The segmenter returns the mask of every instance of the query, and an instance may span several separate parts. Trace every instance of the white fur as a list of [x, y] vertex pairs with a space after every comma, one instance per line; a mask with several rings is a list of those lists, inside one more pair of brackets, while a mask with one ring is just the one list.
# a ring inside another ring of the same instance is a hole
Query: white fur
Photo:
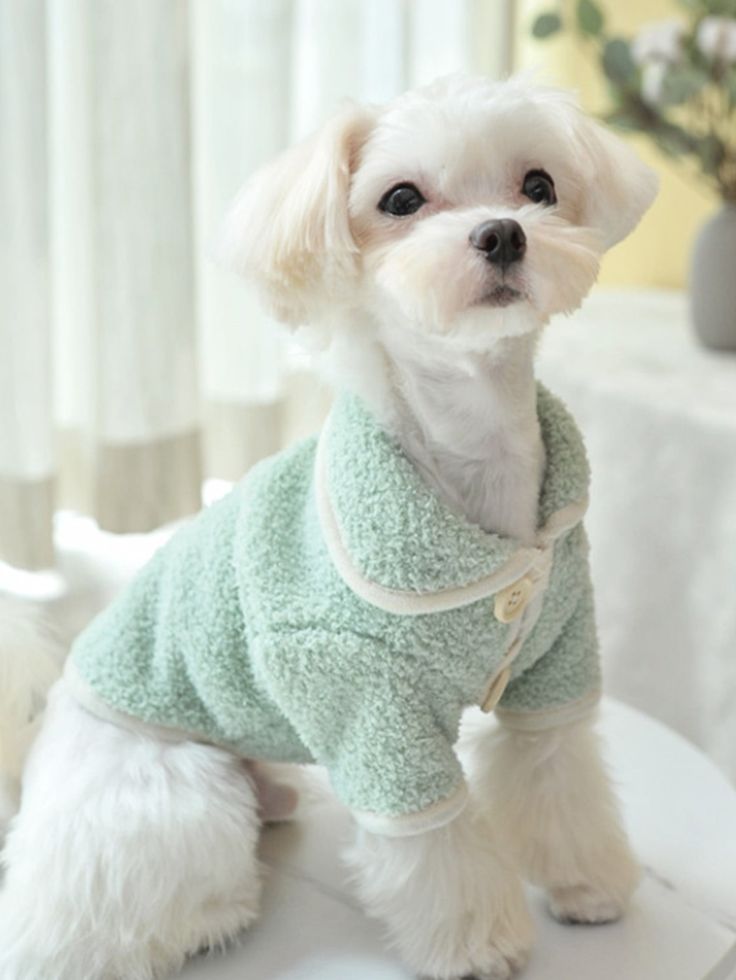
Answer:
[[[361, 395], [447, 505], [488, 530], [532, 540], [545, 461], [535, 402], [533, 352], [540, 332], [552, 313], [575, 310], [594, 281], [602, 252], [632, 229], [654, 196], [655, 178], [621, 142], [584, 117], [568, 95], [514, 78], [504, 84], [453, 76], [376, 109], [346, 108], [318, 134], [257, 174], [240, 194], [225, 230], [223, 250], [231, 264], [255, 280], [278, 318], [303, 330], [330, 376]], [[0, 899], [0, 977], [10, 980], [152, 980], [179, 966], [202, 943], [221, 942], [254, 919], [258, 906], [259, 874], [254, 852], [259, 819], [253, 770], [223, 751], [194, 744], [160, 744], [88, 716], [59, 688], [26, 773], [22, 805], [4, 852], [8, 876]], [[532, 938], [517, 869], [548, 887], [553, 913], [577, 921], [600, 921], [619, 916], [637, 877], [594, 737], [583, 724], [540, 735], [509, 733], [481, 746], [472, 807], [447, 826], [407, 839], [361, 833], [347, 857], [366, 907], [385, 922], [390, 937], [412, 968], [437, 980], [506, 977], [523, 962]], [[468, 242], [474, 225], [498, 217], [519, 221], [527, 238], [527, 254], [503, 275]], [[379, 212], [377, 202], [392, 185], [415, 182], [428, 202], [416, 215], [398, 219]], [[559, 198], [554, 208], [532, 203], [520, 192], [526, 171], [541, 168], [552, 174]], [[488, 297], [502, 283], [520, 294], [512, 306], [494, 306]], [[23, 704], [30, 686], [20, 677], [2, 697], [10, 704]], [[294, 797], [260, 790], [279, 812], [290, 810]]]
[[360, 831], [354, 844], [344, 856], [353, 873], [356, 889], [367, 911], [387, 924], [388, 938], [411, 967], [422, 977], [452, 980], [471, 974], [479, 980], [504, 980], [525, 963], [532, 939], [532, 927], [517, 869], [504, 855], [504, 844], [480, 810], [468, 807], [448, 825], [413, 837], [391, 838]]
[[66, 693], [62, 680], [51, 694], [47, 718], [25, 772], [22, 808], [8, 837], [4, 858], [8, 870], [0, 897], [0, 977], [7, 980], [151, 980], [179, 968], [187, 956], [206, 946], [220, 945], [246, 927], [258, 913], [261, 877], [255, 852], [259, 827], [256, 797], [243, 762], [217, 748], [191, 743], [162, 743], [91, 717]]
[[8, 822], [17, 809], [19, 803], [21, 774], [28, 749], [37, 731], [47, 692], [59, 674], [62, 657], [60, 646], [45, 625], [37, 609], [30, 603], [3, 597], [0, 600], [0, 846]]
[[528, 880], [547, 889], [551, 912], [562, 921], [585, 922], [608, 922], [621, 916], [639, 878], [639, 869], [629, 849], [616, 800], [602, 761], [601, 747], [593, 717], [541, 733], [518, 732], [501, 725], [496, 732], [477, 735], [468, 746], [474, 791], [483, 802], [492, 827], [512, 852], [513, 861]]

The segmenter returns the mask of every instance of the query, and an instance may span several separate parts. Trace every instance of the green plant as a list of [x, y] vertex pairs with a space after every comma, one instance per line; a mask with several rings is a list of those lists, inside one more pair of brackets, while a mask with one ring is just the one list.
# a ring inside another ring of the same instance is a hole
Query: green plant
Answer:
[[724, 200], [736, 202], [736, 0], [678, 0], [682, 16], [642, 26], [633, 38], [610, 34], [605, 10], [594, 0], [561, 0], [559, 8], [541, 13], [533, 22], [532, 35], [543, 41], [565, 30], [573, 32], [594, 56], [607, 82], [611, 106], [602, 118], [616, 127], [649, 135], [663, 154], [693, 164]]

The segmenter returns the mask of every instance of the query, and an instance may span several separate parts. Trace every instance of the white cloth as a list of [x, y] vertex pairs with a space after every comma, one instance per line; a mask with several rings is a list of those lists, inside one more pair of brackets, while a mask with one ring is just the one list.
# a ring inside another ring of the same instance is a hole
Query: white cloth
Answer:
[[571, 319], [551, 322], [540, 347], [537, 373], [550, 389], [566, 401], [586, 437], [592, 470], [591, 501], [587, 520], [606, 690], [669, 724], [707, 751], [732, 778], [736, 778], [736, 355], [711, 352], [698, 346], [688, 320], [685, 296], [674, 291], [597, 291]]

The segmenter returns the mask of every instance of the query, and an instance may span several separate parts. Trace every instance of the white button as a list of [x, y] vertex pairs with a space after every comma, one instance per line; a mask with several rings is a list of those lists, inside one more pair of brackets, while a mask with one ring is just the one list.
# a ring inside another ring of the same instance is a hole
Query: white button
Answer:
[[494, 615], [501, 622], [506, 624], [515, 620], [523, 613], [534, 590], [534, 584], [530, 577], [526, 576], [496, 594], [494, 602]]
[[485, 697], [480, 706], [482, 711], [486, 713], [492, 712], [501, 698], [507, 686], [510, 676], [510, 668], [507, 667], [497, 675], [491, 684]]

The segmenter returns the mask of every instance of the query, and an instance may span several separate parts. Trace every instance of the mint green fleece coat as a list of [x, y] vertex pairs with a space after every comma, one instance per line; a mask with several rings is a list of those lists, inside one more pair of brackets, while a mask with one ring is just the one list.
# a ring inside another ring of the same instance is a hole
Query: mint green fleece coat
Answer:
[[[539, 728], [579, 716], [596, 700], [599, 675], [586, 542], [582, 522], [589, 472], [580, 435], [562, 404], [539, 385], [537, 406], [548, 460], [539, 505], [539, 535], [534, 547], [488, 533], [451, 512], [423, 482], [413, 465], [354, 396], [339, 397], [322, 434], [260, 463], [230, 494], [178, 531], [116, 600], [77, 638], [66, 677], [85, 707], [122, 724], [140, 722], [224, 746], [253, 759], [323, 763], [337, 794], [367, 827], [387, 833], [411, 833], [447, 822], [462, 808], [465, 795], [462, 771], [453, 747], [464, 707], [482, 702], [511, 675], [497, 711], [509, 724]], [[498, 594], [523, 578], [528, 583], [528, 604], [514, 622], [501, 622], [494, 611]]]

